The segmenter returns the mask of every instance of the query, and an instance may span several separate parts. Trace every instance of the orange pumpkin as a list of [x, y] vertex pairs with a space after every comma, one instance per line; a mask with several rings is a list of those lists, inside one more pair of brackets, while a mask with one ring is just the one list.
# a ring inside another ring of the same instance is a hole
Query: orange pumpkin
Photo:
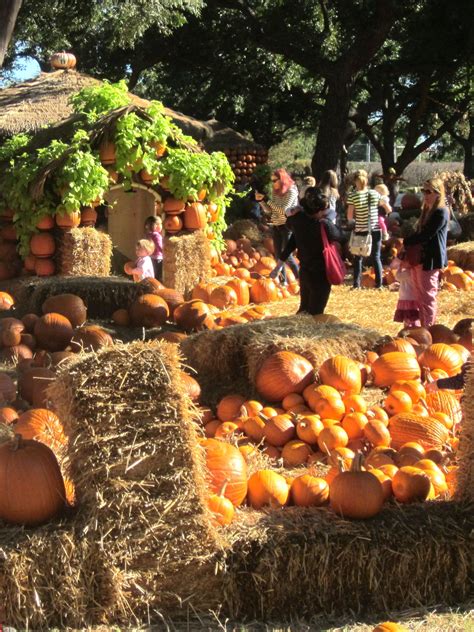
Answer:
[[461, 356], [456, 349], [445, 343], [435, 343], [426, 348], [419, 359], [420, 366], [426, 367], [430, 369], [441, 369], [447, 372], [448, 376], [453, 376], [459, 372], [463, 361]]
[[87, 309], [81, 297], [73, 294], [58, 294], [47, 298], [42, 305], [42, 310], [43, 314], [51, 313], [52, 312], [60, 314], [66, 317], [74, 327], [77, 327], [83, 325], [87, 318]]
[[271, 470], [258, 470], [249, 478], [248, 485], [248, 501], [251, 506], [256, 509], [260, 509], [264, 506], [269, 506], [273, 508], [278, 508], [283, 506], [287, 503], [289, 495], [289, 487], [284, 477]]
[[399, 449], [405, 443], [412, 441], [418, 442], [426, 449], [442, 447], [447, 440], [449, 435], [445, 426], [439, 421], [430, 417], [421, 417], [409, 412], [407, 413], [400, 413], [390, 418], [389, 423], [389, 430], [392, 440], [392, 445], [395, 449]]
[[427, 473], [420, 469], [412, 466], [404, 466], [397, 471], [392, 480], [392, 487], [395, 498], [402, 503], [409, 503], [426, 500], [430, 492], [431, 486], [431, 482]]
[[372, 373], [374, 385], [382, 388], [391, 386], [392, 383], [398, 380], [412, 380], [420, 378], [421, 372], [416, 356], [402, 352], [389, 352], [378, 358], [372, 365]]
[[227, 285], [223, 285], [215, 288], [212, 292], [210, 296], [209, 303], [221, 309], [226, 309], [233, 306], [237, 305], [238, 301], [236, 292], [233, 288]]
[[245, 280], [238, 278], [234, 278], [228, 281], [226, 285], [234, 290], [236, 294], [237, 298], [237, 304], [240, 306], [244, 306], [249, 304], [250, 296], [249, 291], [249, 287]]
[[384, 491], [382, 485], [376, 476], [370, 472], [361, 470], [360, 455], [354, 459], [350, 472], [342, 472], [335, 476], [330, 485], [330, 506], [337, 513], [345, 518], [366, 519], [374, 516], [381, 510], [384, 500]]
[[34, 334], [38, 344], [42, 348], [51, 351], [57, 351], [64, 350], [69, 344], [73, 334], [73, 328], [69, 320], [64, 315], [52, 312], [44, 315], [37, 320], [34, 327]]
[[258, 304], [261, 303], [272, 302], [277, 300], [277, 287], [273, 280], [268, 278], [264, 278], [260, 279], [257, 279], [250, 289], [250, 297], [251, 301]]
[[30, 241], [30, 251], [34, 256], [39, 257], [50, 257], [54, 254], [55, 250], [55, 242], [53, 236], [49, 233], [44, 232], [33, 235]]
[[77, 328], [71, 340], [71, 349], [76, 352], [83, 350], [87, 352], [92, 351], [96, 351], [103, 347], [113, 345], [113, 339], [105, 330], [98, 326], [94, 325], [88, 325]]
[[265, 424], [263, 430], [263, 435], [267, 443], [274, 446], [279, 447], [284, 445], [295, 437], [296, 429], [289, 415], [285, 414], [281, 414], [270, 418]]
[[300, 355], [289, 351], [279, 351], [267, 357], [263, 362], [256, 374], [255, 383], [257, 390], [263, 398], [269, 401], [280, 401], [285, 397], [291, 393], [302, 393], [307, 386], [314, 380], [314, 371], [312, 365], [307, 359]]
[[169, 309], [165, 300], [157, 295], [151, 294], [144, 294], [136, 299], [131, 305], [129, 309], [130, 318], [132, 323], [137, 326], [150, 327], [160, 327], [165, 323], [169, 315]]
[[205, 439], [201, 444], [205, 451], [206, 464], [209, 474], [208, 480], [209, 488], [215, 493], [221, 493], [225, 483], [227, 483], [224, 490], [223, 495], [231, 501], [234, 506], [240, 505], [247, 494], [247, 466], [245, 460], [239, 450], [231, 444], [215, 439]]
[[234, 515], [234, 506], [230, 500], [221, 494], [211, 494], [207, 499], [206, 503], [209, 510], [212, 514], [215, 524], [222, 526], [226, 526], [232, 522]]
[[66, 211], [62, 212], [56, 213], [55, 218], [56, 225], [63, 230], [69, 230], [76, 227], [80, 226], [81, 216], [80, 211], [75, 211], [70, 213]]
[[245, 401], [243, 396], [236, 394], [230, 394], [223, 397], [219, 402], [217, 406], [217, 417], [222, 421], [232, 421], [242, 416], [242, 407]]
[[281, 454], [283, 461], [284, 467], [296, 467], [305, 464], [313, 451], [309, 445], [303, 441], [296, 439], [287, 442], [284, 446]]
[[359, 393], [361, 389], [361, 372], [358, 364], [349, 358], [341, 355], [336, 355], [323, 362], [319, 369], [319, 376], [322, 383], [332, 386], [338, 390], [347, 393]]
[[21, 434], [24, 439], [34, 439], [50, 447], [55, 453], [67, 444], [62, 424], [56, 414], [51, 410], [40, 408], [32, 408], [20, 415], [14, 426], [15, 433]]
[[207, 220], [206, 209], [204, 205], [199, 202], [195, 202], [185, 206], [183, 216], [183, 220], [184, 228], [191, 230], [197, 230], [205, 228], [207, 224]]
[[295, 505], [307, 507], [314, 506], [321, 506], [326, 503], [329, 497], [329, 485], [324, 479], [313, 476], [309, 474], [306, 474], [295, 478], [292, 482], [290, 490], [292, 500]]

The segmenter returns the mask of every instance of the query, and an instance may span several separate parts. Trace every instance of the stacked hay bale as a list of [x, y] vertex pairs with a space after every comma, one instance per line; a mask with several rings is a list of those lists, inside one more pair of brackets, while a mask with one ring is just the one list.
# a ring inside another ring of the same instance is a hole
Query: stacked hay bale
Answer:
[[163, 281], [167, 287], [173, 288], [181, 292], [186, 296], [191, 292], [195, 285], [211, 278], [211, 251], [210, 242], [203, 230], [196, 231], [174, 237], [165, 237], [163, 251]]
[[474, 241], [470, 241], [468, 242], [462, 242], [448, 248], [448, 259], [453, 260], [456, 265], [466, 270], [474, 271]]
[[459, 466], [455, 496], [457, 500], [468, 502], [474, 502], [474, 368], [471, 368], [468, 372], [466, 380], [465, 391], [463, 399], [463, 421], [458, 451], [459, 457]]
[[84, 228], [74, 228], [68, 231], [63, 231], [58, 239], [58, 247], [56, 256], [57, 268], [57, 273], [67, 276], [90, 276], [105, 277], [110, 275], [112, 254], [112, 241], [108, 235], [91, 227]]

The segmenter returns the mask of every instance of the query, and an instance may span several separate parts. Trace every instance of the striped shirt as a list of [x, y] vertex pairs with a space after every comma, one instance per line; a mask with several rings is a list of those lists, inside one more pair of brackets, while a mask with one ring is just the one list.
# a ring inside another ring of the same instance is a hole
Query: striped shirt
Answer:
[[273, 192], [272, 200], [267, 203], [267, 206], [271, 209], [270, 223], [274, 225], [283, 225], [286, 223], [287, 217], [291, 210], [297, 206], [299, 202], [298, 197], [298, 190], [296, 185], [292, 185], [285, 194], [280, 196]]
[[379, 230], [380, 228], [378, 222], [378, 206], [381, 195], [376, 191], [367, 189], [362, 191], [356, 190], [350, 192], [347, 198], [347, 203], [354, 206], [355, 232], [368, 232], [369, 212], [370, 207], [370, 230]]

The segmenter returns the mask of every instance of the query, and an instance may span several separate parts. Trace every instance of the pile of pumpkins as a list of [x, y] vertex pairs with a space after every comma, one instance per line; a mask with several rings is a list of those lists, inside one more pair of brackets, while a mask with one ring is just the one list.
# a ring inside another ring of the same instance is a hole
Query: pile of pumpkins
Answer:
[[163, 226], [167, 234], [174, 234], [178, 233], [184, 229], [190, 231], [206, 229], [207, 225], [216, 222], [219, 216], [219, 210], [217, 204], [213, 202], [204, 203], [208, 191], [202, 190], [198, 196], [199, 200], [189, 201], [177, 199], [170, 195], [164, 199], [161, 209], [164, 213]]
[[[459, 392], [448, 390], [430, 390], [428, 384], [433, 380], [457, 374], [468, 358], [472, 345], [472, 329], [465, 329], [464, 344], [434, 341], [429, 331], [419, 327], [415, 332], [402, 330], [402, 335], [383, 345], [377, 353], [368, 351], [365, 363], [359, 363], [341, 355], [330, 358], [317, 367], [298, 354], [286, 351], [277, 352], [265, 359], [256, 374], [255, 387], [262, 399], [248, 400], [236, 393], [221, 398], [214, 415], [210, 408], [200, 407], [200, 421], [209, 472], [209, 505], [218, 524], [230, 524], [235, 508], [244, 502], [256, 509], [266, 506], [280, 508], [289, 504], [301, 506], [329, 506], [345, 518], [365, 519], [376, 515], [386, 501], [393, 499], [401, 503], [450, 498], [455, 490], [457, 467], [456, 461], [457, 435], [462, 417]], [[363, 385], [372, 385], [386, 390], [380, 405], [370, 405], [363, 396]], [[413, 333], [421, 342], [407, 340], [406, 333]], [[265, 453], [264, 461], [279, 467], [262, 466], [261, 452]]]
[[236, 177], [236, 182], [240, 182], [245, 179], [247, 180], [254, 172], [258, 165], [267, 163], [268, 159], [268, 150], [259, 146], [239, 145], [232, 148], [226, 148], [222, 151], [227, 157]]

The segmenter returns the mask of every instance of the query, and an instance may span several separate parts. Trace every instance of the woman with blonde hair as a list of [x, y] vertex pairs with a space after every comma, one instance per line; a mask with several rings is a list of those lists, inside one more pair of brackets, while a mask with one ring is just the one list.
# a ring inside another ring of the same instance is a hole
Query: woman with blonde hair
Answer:
[[[371, 235], [371, 248], [369, 256], [375, 272], [376, 289], [382, 288], [382, 271], [381, 254], [382, 232], [379, 225], [379, 206], [386, 208], [388, 213], [390, 210], [377, 191], [368, 188], [368, 175], [366, 171], [361, 169], [354, 172], [351, 180], [354, 187], [347, 195], [347, 220], [355, 220], [354, 234], [366, 237]], [[363, 259], [362, 255], [354, 255], [353, 264], [353, 289], [360, 289]]]
[[404, 239], [404, 246], [406, 254], [412, 265], [411, 271], [416, 293], [416, 299], [419, 306], [421, 327], [429, 327], [435, 323], [437, 308], [437, 297], [440, 269], [447, 266], [447, 239], [449, 220], [449, 211], [446, 204], [444, 184], [440, 177], [427, 180], [422, 187], [423, 203], [420, 217], [416, 225], [414, 233]]
[[336, 223], [337, 215], [336, 208], [338, 199], [340, 197], [338, 188], [339, 184], [336, 172], [332, 170], [326, 170], [322, 176], [319, 186], [323, 193], [323, 194], [327, 196], [329, 201], [329, 211], [327, 217], [334, 223]]

